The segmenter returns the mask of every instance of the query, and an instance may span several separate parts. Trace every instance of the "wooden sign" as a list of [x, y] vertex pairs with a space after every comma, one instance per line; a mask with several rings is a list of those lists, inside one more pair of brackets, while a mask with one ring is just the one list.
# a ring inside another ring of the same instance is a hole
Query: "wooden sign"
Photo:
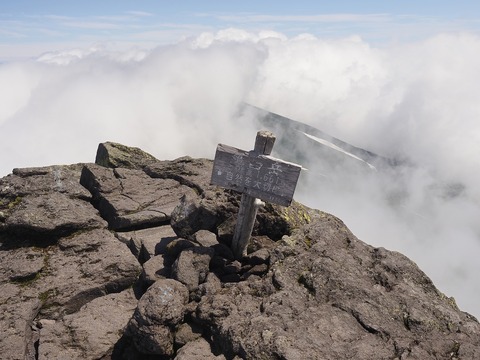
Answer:
[[301, 168], [301, 166], [280, 160], [267, 155], [258, 154], [238, 149], [227, 145], [219, 144], [216, 151], [211, 181], [211, 183], [217, 185], [244, 193], [261, 200], [285, 206], [287, 206], [291, 203]]
[[245, 151], [226, 145], [218, 144], [210, 183], [243, 193], [236, 226], [232, 241], [232, 249], [236, 259], [241, 259], [246, 253], [246, 249], [254, 224], [257, 211], [262, 202], [257, 199], [286, 206], [290, 205], [301, 169], [301, 166], [283, 161], [270, 156], [276, 137], [268, 131], [258, 131], [253, 151]]

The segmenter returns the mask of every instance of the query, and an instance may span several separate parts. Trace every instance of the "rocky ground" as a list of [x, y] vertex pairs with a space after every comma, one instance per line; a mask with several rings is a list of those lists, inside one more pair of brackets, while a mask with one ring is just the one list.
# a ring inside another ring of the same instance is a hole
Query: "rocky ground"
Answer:
[[238, 194], [209, 185], [212, 162], [204, 159], [181, 158], [174, 161], [159, 161], [140, 150], [112, 143], [99, 145], [95, 163], [20, 169], [0, 180], [0, 353], [3, 359], [362, 359], [480, 359], [480, 325], [474, 317], [458, 309], [453, 298], [443, 295], [419, 268], [402, 254], [370, 246], [356, 238], [338, 218], [318, 210], [309, 209], [295, 202], [289, 208], [267, 205], [259, 211], [247, 256], [240, 260], [234, 260], [230, 246], [239, 200]]

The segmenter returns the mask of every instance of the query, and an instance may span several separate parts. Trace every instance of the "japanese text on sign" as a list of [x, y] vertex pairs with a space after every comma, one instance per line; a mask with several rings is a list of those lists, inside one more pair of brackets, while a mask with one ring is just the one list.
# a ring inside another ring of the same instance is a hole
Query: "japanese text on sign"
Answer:
[[287, 206], [291, 203], [301, 168], [300, 166], [267, 156], [254, 154], [225, 145], [219, 144], [217, 148], [212, 175], [211, 183], [242, 192], [265, 201]]

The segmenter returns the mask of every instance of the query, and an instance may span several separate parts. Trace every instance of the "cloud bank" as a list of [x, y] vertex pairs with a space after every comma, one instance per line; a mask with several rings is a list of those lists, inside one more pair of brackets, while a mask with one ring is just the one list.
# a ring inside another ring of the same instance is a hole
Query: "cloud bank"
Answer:
[[257, 128], [255, 122], [237, 115], [238, 104], [246, 102], [308, 124], [350, 143], [405, 163], [394, 171], [351, 173], [340, 167], [318, 177], [308, 175], [299, 185], [296, 198], [310, 206], [328, 211], [342, 218], [359, 238], [373, 245], [400, 251], [414, 260], [448, 296], [454, 296], [462, 309], [480, 316], [480, 283], [475, 279], [480, 270], [478, 259], [480, 251], [480, 122], [480, 106], [477, 98], [480, 91], [480, 37], [466, 33], [439, 35], [420, 42], [377, 48], [357, 37], [329, 40], [306, 34], [292, 38], [270, 31], [254, 33], [236, 29], [228, 29], [214, 33], [205, 33], [178, 43], [149, 50], [135, 49], [120, 51], [101, 46], [45, 54], [34, 60], [9, 62], [0, 65], [0, 177], [17, 167], [93, 161], [98, 143], [109, 140], [140, 147], [161, 159], [170, 159], [185, 155], [213, 158], [216, 144], [220, 142], [246, 149], [252, 148]]

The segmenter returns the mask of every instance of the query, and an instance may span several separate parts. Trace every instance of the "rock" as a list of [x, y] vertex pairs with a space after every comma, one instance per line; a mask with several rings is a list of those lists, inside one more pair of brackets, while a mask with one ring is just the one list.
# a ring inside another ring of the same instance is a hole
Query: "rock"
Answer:
[[187, 249], [181, 252], [178, 258], [172, 266], [172, 278], [182, 283], [187, 287], [189, 291], [195, 291], [198, 287], [198, 285], [204, 282], [209, 272], [209, 265], [215, 251], [211, 248], [201, 247], [195, 247], [193, 248]]
[[171, 215], [171, 225], [176, 234], [180, 237], [190, 239], [194, 234], [200, 230], [205, 230], [214, 231], [217, 222], [217, 218], [215, 213], [210, 212], [202, 206], [202, 202], [196, 195], [192, 197], [190, 193], [189, 196], [185, 195], [180, 199], [180, 204], [176, 206]]
[[92, 193], [94, 204], [99, 210], [102, 217], [109, 222], [109, 227], [115, 230], [129, 230], [142, 227], [150, 227], [164, 225], [169, 221], [171, 213], [178, 203], [179, 198], [186, 194], [191, 194], [195, 191], [170, 179], [152, 179], [141, 170], [121, 169], [123, 168], [109, 169], [91, 163], [83, 168], [80, 182]]
[[[475, 358], [479, 356], [480, 326], [472, 316], [458, 311], [455, 305], [435, 288], [430, 280], [416, 265], [401, 254], [369, 246], [356, 239], [340, 220], [328, 214], [319, 212], [311, 214], [311, 222], [295, 235], [294, 245], [297, 251], [272, 264], [272, 268], [264, 278], [252, 277], [233, 286], [223, 288], [221, 292], [204, 296], [197, 309], [196, 318], [214, 331], [213, 342], [222, 347], [222, 353], [229, 357], [277, 359], [275, 358], [345, 358], [370, 359], [401, 358], [423, 359], [428, 358]], [[305, 250], [305, 241], [311, 246]]]
[[33, 240], [45, 240], [49, 243], [53, 242], [60, 237], [70, 234], [79, 230], [105, 227], [104, 221], [98, 216], [98, 212], [90, 205], [91, 195], [78, 182], [82, 164], [67, 166], [52, 166], [39, 168], [21, 169], [14, 169], [13, 173], [0, 180], [0, 242], [2, 237], [7, 243], [9, 234], [18, 241], [17, 235], [21, 236], [23, 242]]
[[269, 264], [270, 254], [271, 251], [266, 248], [261, 249], [247, 255], [245, 261], [246, 259], [246, 262], [252, 265], [265, 264]]
[[199, 285], [199, 297], [198, 301], [200, 301], [201, 297], [207, 294], [214, 294], [221, 290], [222, 286], [222, 284], [220, 280], [217, 275], [211, 272], [207, 275], [205, 282]]
[[187, 249], [195, 247], [196, 245], [197, 244], [192, 241], [180, 238], [177, 238], [169, 243], [166, 248], [165, 254], [168, 258], [169, 262], [173, 263], [177, 258], [181, 252]]
[[177, 347], [181, 347], [190, 342], [194, 341], [202, 336], [203, 329], [199, 326], [195, 324], [183, 323], [179, 327], [175, 334], [175, 344]]
[[242, 275], [242, 279], [246, 279], [253, 275], [259, 276], [263, 276], [267, 273], [269, 268], [268, 265], [263, 263], [264, 264], [259, 264], [252, 267], [246, 271]]
[[75, 164], [73, 165], [59, 165], [43, 167], [29, 168], [19, 168], [13, 169], [13, 173], [5, 177], [0, 179], [0, 198], [5, 199], [14, 200], [18, 197], [23, 197], [30, 194], [35, 194], [39, 195], [53, 192], [57, 192], [65, 194], [72, 198], [82, 199], [88, 201], [91, 199], [91, 194], [78, 182], [84, 164]]
[[194, 189], [199, 195], [203, 195], [207, 190], [213, 188], [210, 184], [211, 174], [213, 167], [213, 163], [211, 160], [203, 159], [194, 159], [190, 157], [183, 157], [172, 161], [160, 161], [151, 164], [145, 168], [145, 172], [150, 176], [154, 178], [169, 179], [174, 179], [182, 184]]
[[9, 251], [7, 256], [2, 256], [3, 261], [0, 267], [3, 271], [2, 280], [20, 284], [32, 281], [39, 277], [45, 266], [45, 260], [43, 251], [35, 248], [28, 248], [24, 249], [20, 248]]
[[112, 142], [100, 143], [98, 147], [95, 162], [97, 164], [109, 168], [141, 169], [158, 161], [156, 158], [140, 149], [135, 147], [131, 147]]
[[221, 243], [216, 245], [210, 246], [215, 250], [215, 254], [225, 259], [230, 260], [234, 260], [234, 257], [233, 252], [230, 247], [229, 247], [224, 244]]
[[215, 234], [207, 230], [198, 230], [193, 236], [194, 241], [195, 241], [199, 244], [204, 247], [212, 247], [219, 244]]
[[50, 314], [54, 311], [69, 313], [76, 312], [83, 305], [95, 298], [107, 294], [121, 291], [133, 285], [141, 271], [141, 267], [127, 247], [122, 244], [109, 232], [105, 230], [95, 230], [88, 232], [81, 233], [70, 238], [62, 238], [59, 243], [59, 251], [48, 251], [45, 255], [46, 268], [45, 276], [38, 280], [38, 285], [42, 284], [40, 296], [43, 303], [42, 313]]
[[76, 313], [66, 316], [59, 322], [44, 319], [40, 320], [40, 340], [38, 346], [38, 358], [47, 360], [54, 359], [65, 359], [68, 353], [71, 359], [97, 359], [108, 356], [113, 352], [113, 347], [120, 339], [137, 305], [137, 301], [131, 288], [119, 293], [111, 294], [97, 298], [86, 304]]
[[226, 359], [223, 355], [215, 356], [212, 352], [210, 345], [204, 338], [199, 338], [196, 340], [188, 343], [179, 350], [174, 360], [224, 360]]
[[247, 254], [253, 253], [254, 252], [263, 248], [271, 249], [275, 247], [276, 244], [277, 243], [267, 236], [252, 236], [248, 244], [247, 250]]
[[242, 267], [242, 263], [236, 260], [226, 264], [222, 269], [224, 274], [227, 274], [238, 273], [241, 271]]
[[142, 263], [157, 255], [162, 255], [166, 253], [168, 245], [173, 241], [178, 239], [172, 228], [168, 225], [137, 230], [128, 232], [117, 232], [116, 236], [123, 242], [127, 244], [133, 253], [139, 260]]
[[153, 354], [170, 356], [174, 353], [173, 344], [173, 334], [171, 330], [182, 322], [185, 310], [185, 306], [188, 301], [188, 291], [186, 287], [179, 282], [171, 279], [164, 279], [156, 282], [150, 287], [140, 300], [132, 318], [128, 325], [127, 333], [133, 340], [133, 342], [139, 352], [146, 354]]
[[[140, 265], [124, 244], [120, 243], [111, 233], [105, 230], [95, 229], [60, 239], [57, 245], [41, 248], [30, 246], [13, 249], [1, 249], [0, 254], [0, 315], [0, 327], [1, 331], [0, 350], [4, 358], [36, 358], [25, 353], [33, 354], [34, 342], [42, 343], [42, 338], [37, 339], [38, 332], [30, 332], [36, 317], [61, 321], [64, 315], [75, 313], [84, 305], [97, 298], [107, 294], [119, 292], [132, 286], [136, 280], [140, 271]], [[19, 344], [20, 349], [12, 344]], [[66, 352], [59, 357], [67, 356]]]
[[0, 304], [0, 354], [2, 354], [2, 358], [16, 360], [21, 360], [26, 359], [31, 360], [35, 360], [35, 351], [34, 346], [36, 339], [32, 333], [32, 329], [36, 315], [40, 306], [40, 301], [35, 298], [23, 298], [20, 290], [12, 286], [1, 284], [2, 293], [0, 298], [2, 301]]
[[93, 164], [17, 169], [0, 181], [0, 354], [7, 359], [196, 359], [345, 359], [480, 359], [480, 325], [474, 317], [457, 309], [453, 298], [446, 297], [414, 263], [401, 254], [370, 246], [357, 239], [338, 218], [295, 202], [287, 208], [267, 204], [258, 213], [247, 257], [235, 262], [229, 246], [238, 210], [239, 194], [210, 185], [211, 160], [183, 158], [172, 161], [143, 160], [141, 156], [124, 164], [106, 164], [114, 169]]
[[70, 197], [62, 193], [52, 192], [53, 193], [42, 195], [27, 195], [21, 199], [5, 222], [5, 231], [11, 233], [23, 235], [24, 234], [37, 237], [48, 237], [57, 238], [63, 236], [67, 236], [77, 231], [105, 227], [105, 222], [99, 217], [97, 213], [88, 202]]
[[171, 268], [165, 265], [165, 261], [162, 255], [152, 257], [147, 261], [143, 265], [143, 270], [141, 275], [141, 279], [145, 288], [146, 288], [153, 284], [156, 280], [162, 279], [169, 278], [171, 274]]

